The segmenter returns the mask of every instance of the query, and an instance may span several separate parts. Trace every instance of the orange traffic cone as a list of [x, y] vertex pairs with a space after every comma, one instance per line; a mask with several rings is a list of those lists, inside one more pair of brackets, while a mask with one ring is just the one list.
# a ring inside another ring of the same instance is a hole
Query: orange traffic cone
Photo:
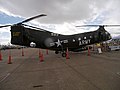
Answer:
[[48, 49], [46, 49], [46, 53], [48, 56]]
[[11, 50], [9, 50], [9, 55], [8, 60], [8, 64], [12, 64], [11, 59]]
[[68, 48], [67, 46], [66, 57], [66, 59], [71, 59], [69, 57], [69, 53]]
[[43, 54], [41, 54], [40, 57], [40, 62], [43, 62], [44, 60]]
[[22, 47], [22, 56], [24, 56], [24, 51]]
[[90, 49], [88, 45], [88, 56], [90, 56]]
[[2, 57], [1, 50], [0, 51], [0, 61], [2, 61]]

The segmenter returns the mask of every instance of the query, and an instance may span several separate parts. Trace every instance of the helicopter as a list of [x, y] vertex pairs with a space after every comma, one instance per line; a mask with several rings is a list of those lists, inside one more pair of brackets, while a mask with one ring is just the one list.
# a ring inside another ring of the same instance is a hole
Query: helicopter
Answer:
[[[88, 32], [75, 34], [69, 35], [65, 35], [57, 33], [52, 32], [44, 29], [28, 25], [24, 24], [25, 23], [37, 18], [45, 16], [48, 16], [45, 14], [41, 14], [27, 19], [19, 23], [11, 25], [8, 25], [0, 26], [0, 28], [6, 27], [10, 26], [11, 28], [11, 44], [25, 46], [34, 48], [38, 48], [45, 49], [54, 50], [57, 55], [60, 52], [62, 52], [62, 56], [65, 57], [66, 55], [66, 50], [68, 47], [69, 51], [77, 52], [82, 51], [83, 51], [88, 49], [88, 45], [92, 45], [93, 44], [98, 43], [112, 39], [110, 33], [106, 31], [104, 27], [111, 26], [120, 26], [120, 25], [81, 25], [83, 26], [82, 27], [90, 26], [99, 26], [99, 28], [97, 30]], [[80, 27], [82, 26], [78, 26], [75, 26], [78, 27]]]

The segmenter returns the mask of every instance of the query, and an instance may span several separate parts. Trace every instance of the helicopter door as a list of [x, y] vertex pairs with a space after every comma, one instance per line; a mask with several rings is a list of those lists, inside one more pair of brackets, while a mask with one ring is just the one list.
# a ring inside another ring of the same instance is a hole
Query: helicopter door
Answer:
[[93, 37], [93, 41], [95, 44], [98, 40], [98, 34], [95, 32], [94, 32]]

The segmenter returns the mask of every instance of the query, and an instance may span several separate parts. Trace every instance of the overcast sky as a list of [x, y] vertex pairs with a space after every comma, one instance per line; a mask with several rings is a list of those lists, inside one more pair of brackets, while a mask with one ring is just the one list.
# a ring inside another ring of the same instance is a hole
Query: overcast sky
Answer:
[[[119, 19], [120, 14], [120, 10], [119, 6], [120, 4], [120, 0], [0, 0], [0, 25], [1, 25], [20, 22], [20, 21], [30, 17], [33, 16], [44, 13], [45, 14], [47, 14], [47, 17], [43, 17], [39, 19], [35, 19], [37, 20], [32, 23], [40, 24], [40, 26], [51, 31], [52, 31], [65, 34], [70, 34], [75, 33], [84, 32], [92, 30], [95, 30], [96, 28], [82, 29], [74, 27], [75, 25], [92, 24], [120, 24], [120, 17]], [[106, 30], [110, 32], [112, 36], [115, 36], [120, 35], [120, 28], [106, 28]], [[10, 28], [0, 29], [1, 31], [0, 35], [3, 39], [3, 37], [6, 31], [7, 33], [8, 32], [9, 35], [9, 29]], [[10, 38], [10, 34], [9, 36], [8, 34], [8, 38]], [[8, 29], [8, 31], [7, 31], [6, 30]]]

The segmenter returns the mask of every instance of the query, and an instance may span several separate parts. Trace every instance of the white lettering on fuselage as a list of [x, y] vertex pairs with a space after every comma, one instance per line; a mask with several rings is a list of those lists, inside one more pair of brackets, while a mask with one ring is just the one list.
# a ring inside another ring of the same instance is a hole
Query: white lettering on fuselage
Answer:
[[81, 45], [85, 45], [90, 43], [90, 39], [86, 39], [88, 40], [80, 40], [79, 43], [79, 47]]
[[50, 43], [50, 47], [54, 46], [55, 45], [54, 41], [53, 43]]
[[68, 40], [63, 40], [63, 43], [68, 43]]
[[57, 42], [54, 42], [50, 43], [50, 45], [51, 47], [57, 45], [57, 47], [61, 46], [63, 42], [64, 44], [69, 42], [67, 41], [69, 40], [59, 40], [59, 38]]
[[[50, 47], [57, 45], [57, 47], [62, 46], [63, 42], [64, 44], [68, 43], [68, 40], [59, 40], [58, 38], [57, 42], [52, 42], [50, 43]], [[90, 39], [82, 40], [80, 39], [82, 38], [78, 38], [79, 43], [79, 47], [81, 45], [85, 45], [90, 44], [91, 40]], [[72, 39], [73, 42], [75, 42], [75, 39]]]

